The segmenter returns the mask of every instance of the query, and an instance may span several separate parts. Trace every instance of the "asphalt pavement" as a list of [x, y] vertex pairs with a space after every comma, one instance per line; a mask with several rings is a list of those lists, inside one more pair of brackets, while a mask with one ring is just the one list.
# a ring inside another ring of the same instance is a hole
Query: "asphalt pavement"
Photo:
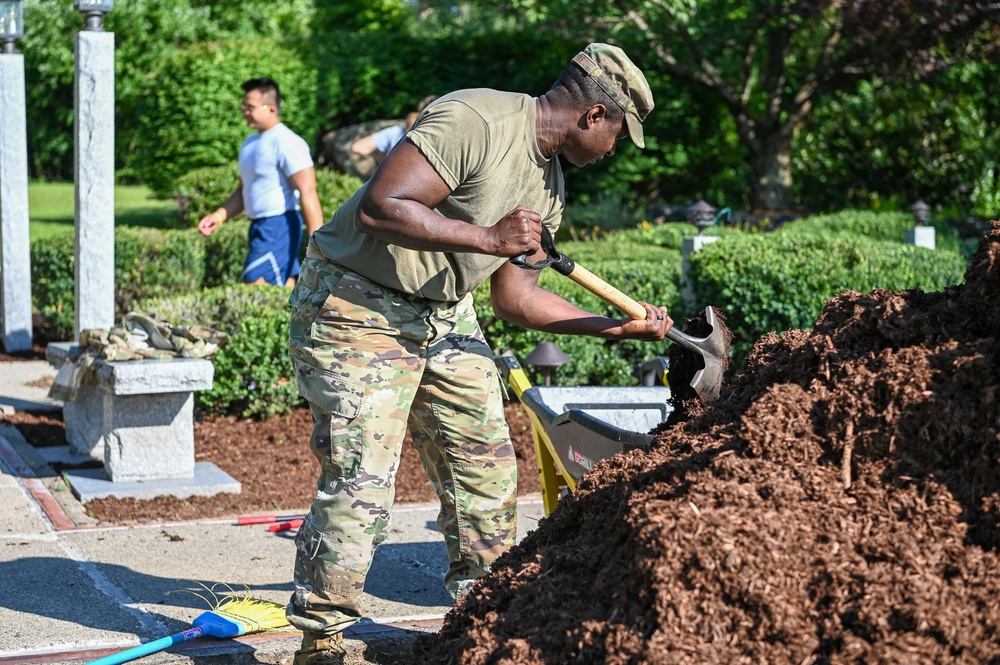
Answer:
[[[14, 426], [0, 419], [0, 665], [82, 663], [187, 629], [198, 615], [209, 609], [199, 582], [222, 594], [230, 590], [284, 604], [292, 591], [293, 531], [273, 533], [264, 525], [236, 526], [232, 519], [110, 527], [97, 525], [43, 458]], [[407, 651], [417, 635], [437, 630], [452, 604], [442, 582], [448, 559], [442, 538], [435, 529], [436, 505], [399, 505], [393, 512], [392, 532], [385, 543], [377, 550], [363, 599], [365, 618], [346, 633], [351, 663], [382, 663]], [[187, 663], [281, 663], [299, 645], [300, 633], [288, 630], [267, 632], [229, 640], [201, 638], [137, 660], [148, 665]], [[62, 408], [47, 398], [47, 386], [56, 373], [45, 361], [0, 363], [0, 408], [5, 412]], [[520, 500], [520, 536], [535, 528], [544, 511], [539, 497]]]

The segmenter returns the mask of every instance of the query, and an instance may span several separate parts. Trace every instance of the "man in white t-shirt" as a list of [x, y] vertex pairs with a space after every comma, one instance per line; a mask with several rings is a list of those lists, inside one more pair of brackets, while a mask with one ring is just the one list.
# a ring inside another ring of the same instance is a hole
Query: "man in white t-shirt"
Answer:
[[[245, 93], [240, 109], [248, 125], [258, 132], [246, 138], [239, 152], [239, 182], [235, 190], [222, 206], [199, 221], [198, 229], [208, 237], [222, 222], [243, 212], [251, 221], [249, 236], [249, 250], [242, 274], [242, 282], [257, 284], [293, 285], [299, 273], [298, 253], [301, 242], [303, 216], [310, 235], [324, 223], [316, 189], [315, 171], [307, 143], [280, 121], [281, 96], [278, 84], [268, 77], [247, 80], [242, 86]], [[302, 214], [296, 208], [296, 193]]]

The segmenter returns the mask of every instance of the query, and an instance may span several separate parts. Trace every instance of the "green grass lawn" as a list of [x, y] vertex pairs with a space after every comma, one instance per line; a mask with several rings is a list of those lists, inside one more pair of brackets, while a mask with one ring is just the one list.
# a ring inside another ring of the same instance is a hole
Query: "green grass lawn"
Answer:
[[[29, 235], [31, 240], [63, 233], [72, 233], [74, 228], [74, 183], [29, 183]], [[160, 228], [168, 228], [175, 224], [177, 212], [174, 202], [154, 199], [145, 186], [115, 186], [115, 224], [122, 226], [136, 226]]]

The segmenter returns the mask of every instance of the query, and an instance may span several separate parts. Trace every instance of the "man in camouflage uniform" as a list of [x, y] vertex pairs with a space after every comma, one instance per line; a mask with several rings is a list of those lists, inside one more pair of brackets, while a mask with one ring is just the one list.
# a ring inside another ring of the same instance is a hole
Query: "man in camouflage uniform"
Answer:
[[642, 121], [654, 105], [646, 79], [620, 48], [593, 43], [573, 59], [554, 86], [541, 97], [482, 89], [453, 92], [430, 105], [369, 181], [313, 235], [297, 286], [293, 289], [290, 351], [301, 392], [312, 410], [315, 427], [309, 444], [321, 465], [317, 496], [296, 538], [295, 589], [287, 612], [290, 622], [305, 633], [294, 665], [342, 662], [341, 632], [362, 617], [360, 597], [375, 548], [387, 535], [402, 440], [408, 427], [441, 504], [437, 525], [444, 535], [451, 563], [444, 584], [457, 599], [516, 541], [516, 463], [504, 418], [500, 378], [473, 311], [471, 292], [489, 278], [493, 308], [499, 318], [549, 333], [593, 335], [613, 339], [662, 340], [672, 324], [665, 308], [645, 304], [646, 320], [613, 319], [590, 313], [537, 286], [538, 272], [518, 268], [508, 259], [524, 253], [532, 263], [545, 258], [540, 246], [542, 224], [555, 234], [566, 200], [558, 155], [578, 167], [614, 154], [617, 141], [628, 137], [643, 147]]

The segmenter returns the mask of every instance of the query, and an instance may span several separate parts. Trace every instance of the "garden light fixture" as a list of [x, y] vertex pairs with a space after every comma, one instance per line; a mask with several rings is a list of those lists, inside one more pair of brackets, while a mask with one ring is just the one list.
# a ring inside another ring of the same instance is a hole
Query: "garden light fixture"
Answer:
[[717, 209], [712, 206], [703, 200], [699, 200], [694, 204], [686, 209], [686, 220], [699, 228], [699, 235], [703, 235], [705, 231], [716, 223], [716, 215]]
[[551, 385], [551, 376], [552, 370], [570, 362], [571, 358], [559, 348], [554, 342], [546, 340], [540, 343], [525, 359], [525, 364], [538, 368], [544, 376], [545, 386]]
[[926, 222], [930, 219], [931, 207], [923, 201], [919, 200], [910, 206], [910, 210], [915, 220], [919, 226], [924, 226]]
[[0, 0], [0, 51], [5, 54], [15, 53], [15, 42], [24, 36], [23, 23], [23, 0]]
[[86, 31], [104, 31], [102, 23], [103, 15], [111, 11], [113, 7], [113, 0], [74, 0], [74, 8], [84, 15], [85, 22], [83, 28]]

